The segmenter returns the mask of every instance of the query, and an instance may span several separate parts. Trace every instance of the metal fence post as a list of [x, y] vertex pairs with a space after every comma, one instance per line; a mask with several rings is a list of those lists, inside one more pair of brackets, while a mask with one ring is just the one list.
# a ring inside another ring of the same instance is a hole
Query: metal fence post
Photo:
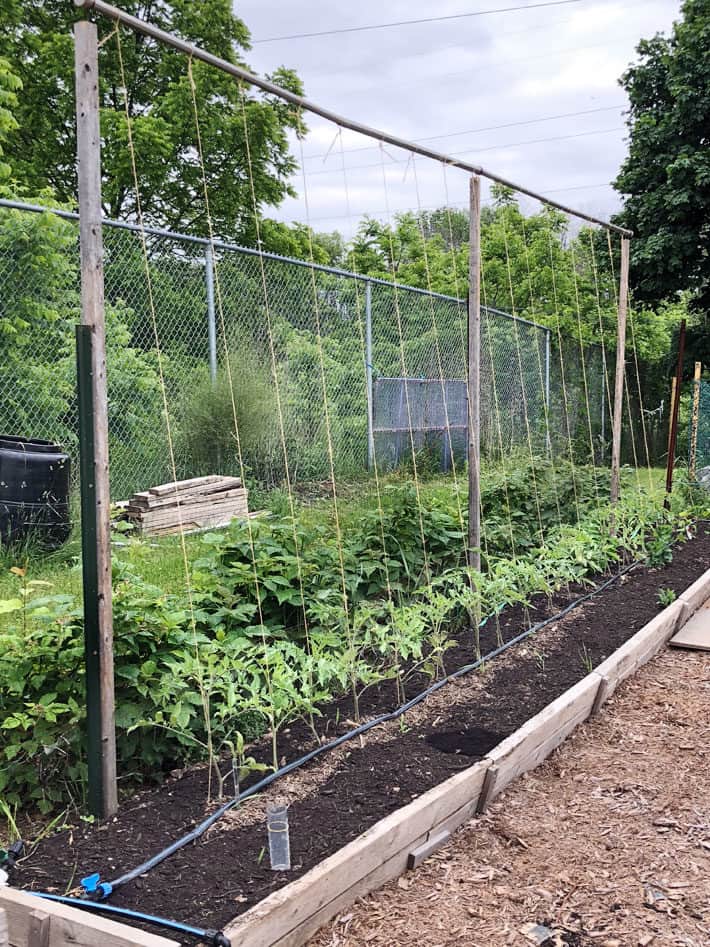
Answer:
[[368, 280], [365, 286], [365, 333], [366, 355], [365, 359], [367, 398], [367, 464], [368, 470], [372, 470], [374, 466], [375, 454], [374, 431], [373, 363], [372, 344], [372, 283]]
[[552, 448], [549, 419], [550, 415], [550, 395], [551, 391], [550, 384], [551, 354], [551, 329], [545, 328], [545, 374], [544, 381], [545, 389], [544, 393], [545, 405], [546, 435], [546, 444], [548, 455], [552, 456]]
[[604, 463], [605, 453], [606, 421], [606, 399], [608, 379], [605, 365], [602, 370], [603, 374], [601, 393], [601, 436], [600, 459], [601, 463]]
[[204, 264], [205, 268], [205, 278], [207, 309], [209, 360], [210, 377], [214, 386], [217, 378], [217, 341], [214, 296], [214, 256], [212, 247], [208, 245], [205, 250]]
[[480, 353], [481, 307], [480, 303], [481, 281], [481, 213], [480, 178], [474, 175], [470, 179], [470, 236], [469, 269], [468, 336], [468, 448], [467, 452], [469, 489], [468, 504], [468, 553], [470, 568], [481, 570], [480, 468]]

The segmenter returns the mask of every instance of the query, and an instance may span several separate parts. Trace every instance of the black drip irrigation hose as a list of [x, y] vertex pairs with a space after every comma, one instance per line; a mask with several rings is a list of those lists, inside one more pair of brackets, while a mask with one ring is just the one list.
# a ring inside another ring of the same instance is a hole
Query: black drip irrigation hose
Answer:
[[262, 779], [219, 808], [190, 832], [144, 862], [110, 882], [100, 882], [98, 875], [90, 876], [81, 883], [90, 882], [85, 888], [88, 895], [98, 901], [108, 897], [112, 892], [151, 870], [178, 851], [199, 838], [226, 813], [248, 798], [260, 792], [282, 777], [300, 768], [322, 754], [332, 750], [380, 725], [397, 719], [450, 682], [470, 673], [548, 625], [559, 620], [578, 607], [603, 591], [633, 569], [643, 564], [644, 560], [638, 560], [625, 567], [602, 584], [569, 604], [554, 616], [544, 619], [474, 662], [464, 666], [435, 683], [396, 709], [366, 722], [326, 744], [321, 745]]

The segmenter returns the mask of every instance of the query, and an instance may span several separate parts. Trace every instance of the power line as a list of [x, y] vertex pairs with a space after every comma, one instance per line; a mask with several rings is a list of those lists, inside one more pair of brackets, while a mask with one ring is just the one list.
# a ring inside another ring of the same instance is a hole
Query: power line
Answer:
[[583, 0], [546, 0], [546, 2], [485, 10], [459, 14], [398, 21], [314, 32], [269, 37], [252, 41], [252, 45], [273, 42], [335, 35], [391, 28], [403, 26], [447, 21], [496, 14], [521, 11], [546, 7], [553, 7], [575, 3], [583, 2]]
[[[417, 142], [423, 142], [460, 136], [468, 134], [476, 134], [489, 131], [531, 125], [566, 118], [612, 111], [619, 111], [625, 107], [625, 102], [614, 106], [601, 107], [547, 116], [529, 120], [524, 120], [489, 126], [417, 138], [412, 139]], [[377, 145], [372, 145], [349, 149], [344, 149], [344, 153], [356, 153], [378, 149]], [[331, 151], [309, 154], [304, 157], [311, 159], [326, 158], [335, 153]], [[341, 152], [337, 151], [338, 157]]]

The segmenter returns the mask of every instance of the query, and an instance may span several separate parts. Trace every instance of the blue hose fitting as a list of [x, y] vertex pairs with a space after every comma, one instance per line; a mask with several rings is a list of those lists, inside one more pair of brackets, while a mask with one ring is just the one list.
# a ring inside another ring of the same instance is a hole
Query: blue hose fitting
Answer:
[[100, 882], [100, 873], [95, 873], [81, 879], [80, 883], [86, 896], [90, 899], [96, 901], [102, 901], [109, 897], [113, 890], [112, 884], [105, 882]]

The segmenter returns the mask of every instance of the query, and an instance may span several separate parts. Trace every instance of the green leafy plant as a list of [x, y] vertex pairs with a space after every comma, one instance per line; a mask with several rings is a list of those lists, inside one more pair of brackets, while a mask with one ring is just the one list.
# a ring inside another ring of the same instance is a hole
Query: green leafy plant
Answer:
[[670, 588], [660, 588], [657, 593], [657, 601], [660, 606], [666, 607], [674, 603], [677, 597], [675, 591]]

